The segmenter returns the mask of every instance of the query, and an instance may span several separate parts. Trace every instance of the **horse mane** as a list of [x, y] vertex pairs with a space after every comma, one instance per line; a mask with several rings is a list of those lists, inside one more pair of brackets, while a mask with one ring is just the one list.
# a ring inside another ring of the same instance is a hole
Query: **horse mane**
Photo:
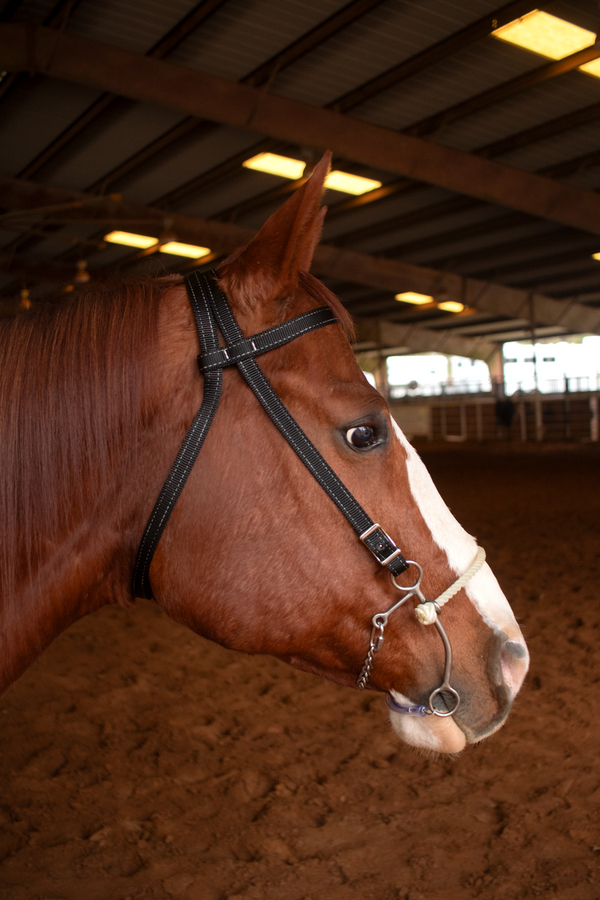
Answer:
[[[0, 585], [3, 617], [27, 613], [14, 607], [17, 585], [34, 577], [38, 564], [50, 553], [53, 543], [83, 520], [107, 483], [118, 459], [138, 442], [148, 411], [143, 407], [153, 369], [154, 350], [157, 345], [159, 305], [164, 293], [182, 282], [180, 278], [150, 277], [112, 278], [101, 284], [0, 323]], [[301, 272], [297, 285], [321, 305], [331, 306], [350, 340], [353, 333], [352, 319], [335, 295], [312, 275]]]
[[131, 447], [143, 425], [144, 386], [148, 381], [158, 337], [158, 312], [161, 296], [178, 281], [149, 278], [116, 279], [0, 323], [0, 592], [6, 616], [13, 606], [17, 584], [34, 576], [37, 564], [48, 554], [48, 546], [80, 522], [97, 498], [123, 448]]

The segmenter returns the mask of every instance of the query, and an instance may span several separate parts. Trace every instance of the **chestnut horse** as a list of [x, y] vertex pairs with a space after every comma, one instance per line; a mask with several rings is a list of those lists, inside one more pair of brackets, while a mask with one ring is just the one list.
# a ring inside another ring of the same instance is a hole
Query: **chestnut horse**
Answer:
[[[6, 689], [58, 634], [79, 618], [109, 603], [126, 606], [133, 601], [131, 580], [136, 554], [148, 517], [202, 399], [204, 381], [196, 363], [199, 347], [191, 306], [181, 279], [148, 278], [91, 291], [1, 323], [1, 416], [0, 518], [1, 548], [0, 689]], [[344, 685], [355, 686], [371, 644], [371, 617], [396, 605], [399, 597], [386, 570], [359, 540], [341, 513], [268, 418], [235, 366], [224, 371], [222, 398], [207, 437], [160, 540], [149, 571], [154, 599], [170, 617], [208, 638], [240, 652], [269, 654]], [[245, 336], [252, 335], [321, 306], [333, 309], [338, 320], [262, 355], [258, 363], [287, 409], [356, 500], [423, 570], [423, 593], [435, 599], [470, 567], [478, 547], [446, 508], [419, 458], [395, 424], [382, 397], [366, 382], [347, 339], [352, 325], [338, 300], [308, 272], [325, 211], [319, 207], [329, 160], [324, 158], [308, 181], [268, 221], [256, 237], [219, 266], [218, 281]], [[407, 705], [426, 705], [444, 670], [444, 648], [434, 629], [417, 622], [411, 601], [390, 615], [380, 653], [373, 657], [368, 687], [391, 695], [393, 728], [411, 745], [452, 753], [494, 732], [504, 720], [527, 671], [528, 654], [516, 620], [489, 567], [485, 564], [443, 609], [443, 621], [454, 650], [453, 685], [462, 700], [454, 715], [405, 716], [398, 711]], [[396, 578], [400, 585], [414, 581], [414, 568]]]

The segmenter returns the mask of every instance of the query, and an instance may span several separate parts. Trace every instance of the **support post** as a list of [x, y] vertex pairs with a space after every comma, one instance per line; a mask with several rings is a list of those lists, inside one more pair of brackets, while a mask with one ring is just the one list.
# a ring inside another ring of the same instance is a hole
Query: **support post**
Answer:
[[598, 395], [597, 393], [590, 397], [589, 404], [590, 402], [590, 440], [597, 443], [599, 439], [599, 427], [598, 404]]
[[536, 442], [542, 442], [544, 433], [543, 424], [543, 412], [541, 399], [538, 394], [535, 399], [535, 413], [536, 435]]

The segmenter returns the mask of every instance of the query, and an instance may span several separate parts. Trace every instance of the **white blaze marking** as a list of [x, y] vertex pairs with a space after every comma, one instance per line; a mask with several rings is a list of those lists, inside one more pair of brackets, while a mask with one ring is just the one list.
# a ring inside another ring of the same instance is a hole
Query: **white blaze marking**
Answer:
[[[445, 551], [450, 566], [458, 576], [467, 570], [475, 557], [477, 545], [475, 539], [466, 532], [454, 517], [441, 497], [420, 457], [404, 436], [396, 422], [392, 419], [395, 432], [407, 455], [407, 467], [410, 489], [435, 543]], [[444, 753], [455, 753], [463, 749], [466, 743], [465, 734], [451, 717], [426, 716], [422, 717], [403, 715], [390, 711], [391, 724], [398, 735], [409, 745]], [[496, 632], [502, 631], [512, 640], [525, 646], [520, 630], [510, 607], [489, 566], [485, 564], [465, 588], [467, 595], [487, 625]], [[526, 674], [528, 663], [528, 655], [516, 663], [503, 663], [503, 674], [508, 686], [516, 695]], [[390, 692], [399, 705], [412, 705], [415, 701], [395, 691]]]
[[[477, 547], [475, 539], [466, 532], [447, 507], [434, 484], [424, 464], [412, 446], [406, 439], [396, 422], [392, 418], [395, 434], [407, 453], [407, 468], [410, 487], [414, 498], [436, 544], [445, 551], [450, 566], [458, 576], [468, 569], [474, 559]], [[522, 636], [509, 604], [487, 562], [465, 588], [467, 595], [486, 623], [495, 631], [502, 630], [511, 639], [525, 645]]]

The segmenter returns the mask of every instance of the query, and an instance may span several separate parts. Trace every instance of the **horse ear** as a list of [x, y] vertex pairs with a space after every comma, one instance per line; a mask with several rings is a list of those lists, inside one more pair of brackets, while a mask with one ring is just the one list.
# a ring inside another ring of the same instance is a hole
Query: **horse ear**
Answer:
[[320, 238], [326, 207], [320, 208], [325, 180], [329, 170], [331, 155], [328, 151], [322, 158], [305, 184], [294, 193], [268, 220], [248, 245], [237, 250], [221, 264], [218, 270], [219, 283], [233, 305], [245, 304], [253, 309], [258, 305], [281, 299], [293, 292], [297, 286], [299, 273], [310, 269], [313, 253]]

